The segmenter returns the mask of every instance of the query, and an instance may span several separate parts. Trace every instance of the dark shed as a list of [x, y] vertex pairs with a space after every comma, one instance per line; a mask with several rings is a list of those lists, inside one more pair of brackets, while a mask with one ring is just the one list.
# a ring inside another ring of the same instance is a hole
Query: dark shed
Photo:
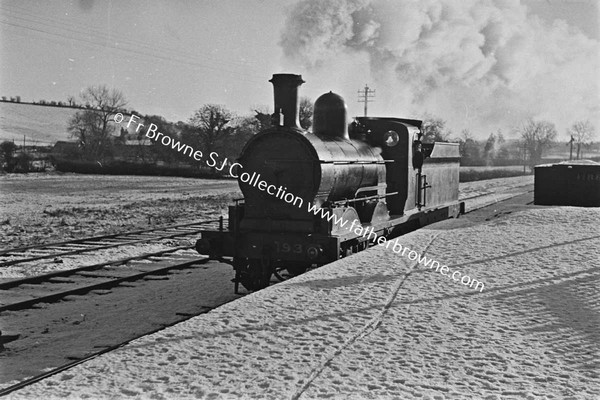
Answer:
[[534, 204], [539, 205], [560, 205], [571, 206], [600, 207], [600, 163], [587, 160], [580, 160], [576, 161], [567, 161], [556, 164], [550, 164], [535, 166], [534, 200]]

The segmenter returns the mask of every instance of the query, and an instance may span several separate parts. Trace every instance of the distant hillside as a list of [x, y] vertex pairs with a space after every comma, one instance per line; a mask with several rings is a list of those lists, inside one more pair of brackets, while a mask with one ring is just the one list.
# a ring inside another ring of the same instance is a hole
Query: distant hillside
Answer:
[[11, 140], [21, 144], [25, 134], [27, 145], [32, 145], [36, 141], [41, 145], [54, 143], [59, 140], [70, 140], [69, 134], [67, 130], [68, 122], [74, 113], [79, 111], [75, 109], [35, 105], [0, 102], [0, 141]]

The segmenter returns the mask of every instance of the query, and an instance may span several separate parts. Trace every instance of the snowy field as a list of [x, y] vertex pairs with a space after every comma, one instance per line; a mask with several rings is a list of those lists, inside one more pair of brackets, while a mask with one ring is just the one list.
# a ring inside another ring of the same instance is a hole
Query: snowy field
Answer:
[[73, 140], [68, 133], [68, 123], [70, 119], [79, 110], [70, 108], [53, 107], [25, 104], [17, 104], [4, 102], [0, 102], [0, 137], [0, 141], [9, 140], [14, 140], [18, 143], [22, 143], [24, 135], [26, 138], [26, 144], [31, 145], [35, 143], [39, 145], [51, 145], [60, 140]]
[[151, 176], [122, 176], [50, 173], [34, 174], [7, 174], [0, 177], [0, 248], [10, 248], [141, 229], [149, 229], [155, 226], [212, 219], [226, 211], [233, 198], [241, 196], [235, 180], [215, 180]]
[[500, 213], [488, 221], [469, 221], [469, 215], [403, 236], [401, 243], [485, 283], [485, 289], [481, 293], [382, 247], [376, 247], [250, 295], [195, 318], [137, 340], [120, 349], [101, 356], [10, 395], [9, 398], [123, 398], [164, 399], [201, 398], [314, 399], [597, 399], [600, 395], [600, 265], [600, 209], [523, 206], [517, 211]]

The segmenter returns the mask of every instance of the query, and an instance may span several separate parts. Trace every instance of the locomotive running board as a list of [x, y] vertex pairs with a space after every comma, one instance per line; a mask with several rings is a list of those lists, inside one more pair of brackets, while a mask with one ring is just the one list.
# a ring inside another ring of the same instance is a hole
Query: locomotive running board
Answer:
[[[464, 201], [439, 206], [435, 208], [420, 211], [416, 209], [410, 211], [402, 215], [392, 215], [389, 220], [370, 224], [363, 224], [362, 227], [377, 234], [377, 237], [384, 236], [391, 238], [413, 231], [429, 224], [451, 218], [455, 218], [464, 213], [465, 209]], [[342, 242], [353, 240], [357, 240], [362, 243], [370, 237], [359, 236], [354, 232], [346, 229], [345, 232], [335, 235]]]

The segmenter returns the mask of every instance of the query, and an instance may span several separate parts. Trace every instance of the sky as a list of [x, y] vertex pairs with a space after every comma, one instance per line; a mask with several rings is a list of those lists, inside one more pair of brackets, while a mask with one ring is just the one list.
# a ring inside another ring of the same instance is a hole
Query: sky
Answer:
[[254, 108], [272, 107], [272, 86], [268, 81], [274, 72], [300, 73], [306, 82], [299, 93], [313, 100], [331, 90], [345, 97], [350, 115], [362, 115], [364, 105], [358, 102], [358, 91], [367, 84], [376, 91], [368, 115], [420, 118], [430, 115], [443, 118], [456, 137], [465, 128], [481, 139], [500, 129], [507, 136], [527, 118], [555, 122], [560, 138], [575, 121], [589, 119], [600, 133], [600, 44], [598, 0], [474, 0], [452, 1], [424, 0], [202, 0], [72, 1], [2, 0], [0, 4], [0, 96], [21, 96], [22, 101], [65, 100], [88, 86], [105, 84], [123, 91], [131, 108], [143, 114], [159, 114], [172, 121], [187, 121], [195, 110], [208, 103], [222, 104], [239, 115], [249, 115]]

